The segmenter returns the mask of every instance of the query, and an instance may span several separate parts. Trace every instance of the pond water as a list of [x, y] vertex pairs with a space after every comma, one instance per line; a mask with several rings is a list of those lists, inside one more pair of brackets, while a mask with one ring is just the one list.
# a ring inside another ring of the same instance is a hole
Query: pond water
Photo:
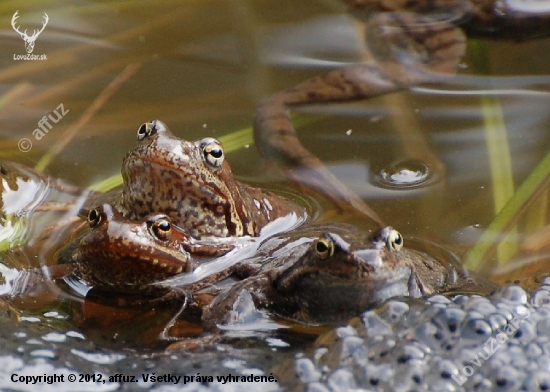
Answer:
[[[298, 0], [279, 5], [263, 1], [52, 1], [4, 2], [0, 7], [3, 22], [0, 37], [0, 144], [2, 157], [33, 167], [50, 151], [60, 149], [43, 171], [84, 188], [118, 173], [124, 154], [136, 144], [136, 131], [143, 122], [161, 118], [177, 136], [191, 141], [209, 136], [228, 139], [237, 131], [250, 130], [230, 148], [227, 158], [237, 178], [263, 187], [297, 193], [278, 169], [262, 160], [254, 146], [250, 129], [259, 100], [319, 74], [363, 59], [361, 23], [349, 16], [337, 2]], [[465, 257], [507, 199], [533, 171], [549, 151], [550, 138], [550, 50], [549, 37], [522, 41], [471, 38], [457, 77], [446, 83], [418, 87], [361, 101], [303, 107], [293, 112], [301, 142], [347, 185], [359, 194], [382, 218], [406, 236], [434, 242]], [[248, 339], [233, 338], [226, 343], [199, 352], [163, 351], [171, 342], [158, 337], [178, 309], [178, 304], [125, 308], [79, 296], [78, 288], [62, 282], [61, 289], [46, 285], [42, 296], [3, 302], [0, 332], [0, 390], [35, 390], [33, 386], [11, 380], [12, 375], [103, 375], [102, 381], [83, 379], [81, 383], [40, 384], [43, 390], [241, 390], [247, 383], [155, 382], [145, 380], [141, 374], [195, 376], [270, 375], [275, 366], [310, 344], [321, 330], [296, 327], [260, 332]], [[533, 278], [549, 272], [544, 241], [528, 236], [548, 224], [548, 196], [546, 190], [517, 215], [520, 223], [497, 252], [494, 245], [480, 261], [469, 265], [498, 281]], [[33, 55], [46, 55], [46, 60], [25, 61], [14, 58], [25, 53], [24, 42], [9, 23], [18, 10], [20, 30], [38, 28], [47, 12], [48, 24], [36, 40]], [[326, 200], [319, 198], [319, 214], [326, 220], [342, 220], [367, 228], [362, 217], [337, 215]], [[24, 253], [4, 252], [5, 266], [37, 265], [37, 249]], [[201, 330], [195, 319], [177, 322], [169, 336], [197, 336]], [[40, 118], [58, 109], [63, 118], [37, 138]], [[427, 151], [443, 163], [444, 171], [427, 175], [422, 156], [428, 158]], [[275, 390], [283, 387], [277, 382], [254, 383], [254, 389]], [[136, 377], [136, 383], [118, 379], [101, 382], [116, 373]], [[17, 145], [23, 137], [33, 143], [29, 151], [23, 152], [29, 144]], [[501, 243], [501, 234], [491, 237], [491, 245]], [[511, 256], [513, 260], [503, 267], [499, 262]], [[516, 252], [527, 237], [530, 245]]]

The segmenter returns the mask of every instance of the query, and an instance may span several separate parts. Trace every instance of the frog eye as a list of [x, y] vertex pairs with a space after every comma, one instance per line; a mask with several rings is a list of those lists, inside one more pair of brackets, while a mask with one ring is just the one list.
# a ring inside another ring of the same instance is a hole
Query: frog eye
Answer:
[[162, 241], [166, 241], [170, 240], [172, 232], [172, 226], [170, 222], [166, 219], [160, 219], [152, 223], [151, 229], [153, 234], [156, 238]]
[[223, 148], [220, 143], [217, 139], [208, 138], [203, 140], [201, 144], [205, 160], [211, 166], [215, 168], [221, 167], [224, 161], [224, 153]]
[[100, 211], [96, 208], [89, 210], [88, 219], [88, 223], [90, 228], [94, 228], [94, 227], [98, 226], [101, 221], [101, 215]]
[[315, 244], [315, 249], [318, 255], [322, 260], [326, 259], [334, 254], [334, 247], [335, 249], [334, 243], [331, 239], [324, 236], [321, 236], [317, 241], [316, 246]]
[[147, 122], [142, 124], [138, 129], [137, 135], [138, 141], [141, 141], [153, 134], [156, 133], [155, 123], [156, 122], [152, 121], [151, 122]]
[[392, 250], [397, 251], [401, 250], [403, 246], [403, 242], [404, 242], [402, 235], [396, 230], [392, 229], [388, 236], [387, 241], [387, 247]]

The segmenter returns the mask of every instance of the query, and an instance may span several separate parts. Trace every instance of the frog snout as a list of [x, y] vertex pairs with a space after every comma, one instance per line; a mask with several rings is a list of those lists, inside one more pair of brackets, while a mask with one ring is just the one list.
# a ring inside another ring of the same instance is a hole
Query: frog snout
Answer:
[[354, 259], [358, 262], [366, 265], [372, 268], [381, 268], [383, 265], [382, 258], [379, 250], [373, 249], [363, 249], [352, 252]]

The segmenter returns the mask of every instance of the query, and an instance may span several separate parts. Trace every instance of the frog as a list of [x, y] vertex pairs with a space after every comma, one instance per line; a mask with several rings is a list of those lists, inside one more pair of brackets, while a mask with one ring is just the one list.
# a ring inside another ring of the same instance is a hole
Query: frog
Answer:
[[226, 322], [243, 291], [249, 293], [258, 308], [266, 308], [275, 315], [305, 324], [326, 324], [343, 320], [395, 296], [408, 296], [416, 298], [438, 292], [483, 291], [497, 286], [466, 270], [457, 260], [439, 253], [437, 259], [423, 252], [403, 247], [403, 236], [391, 227], [386, 227], [369, 234], [352, 225], [343, 223], [319, 223], [306, 225], [284, 233], [277, 233], [264, 239], [247, 244], [249, 258], [233, 257], [234, 262], [201, 278], [184, 283], [180, 278], [193, 274], [197, 268], [226, 254], [234, 244], [231, 239], [195, 240], [163, 214], [152, 214], [138, 221], [125, 218], [112, 205], [104, 204], [91, 209], [87, 221], [91, 229], [80, 241], [72, 260], [84, 282], [101, 291], [146, 295], [161, 300], [183, 299], [188, 306], [201, 309], [206, 330], [215, 330], [213, 326]]
[[[78, 241], [76, 250], [72, 251], [70, 261], [75, 265], [78, 274], [85, 283], [100, 291], [135, 294], [161, 297], [170, 290], [152, 284], [174, 276], [191, 272], [199, 264], [226, 253], [235, 247], [230, 241], [218, 240], [209, 240], [197, 241], [184, 230], [174, 224], [166, 214], [149, 214], [145, 218], [135, 221], [125, 218], [110, 204], [105, 203], [91, 208], [88, 214], [87, 222], [90, 229]], [[176, 297], [171, 295], [165, 299]]]
[[138, 145], [126, 154], [122, 166], [123, 186], [121, 195], [115, 206], [125, 217], [135, 220], [140, 219], [151, 213], [163, 213], [169, 216], [175, 224], [183, 228], [195, 239], [252, 236], [258, 236], [264, 226], [278, 218], [292, 214], [302, 217], [306, 217], [304, 209], [288, 199], [235, 180], [230, 167], [226, 160], [222, 144], [217, 140], [211, 137], [192, 142], [180, 139], [173, 135], [166, 125], [160, 119], [142, 124], [138, 130]]
[[[379, 216], [358, 195], [327, 169], [323, 162], [301, 144], [291, 121], [290, 110], [305, 105], [318, 104], [365, 99], [423, 84], [434, 84], [448, 82], [454, 75], [466, 51], [466, 32], [477, 34], [485, 34], [494, 37], [530, 38], [550, 34], [550, 8], [539, 1], [539, 13], [520, 2], [452, 0], [431, 0], [415, 2], [376, 0], [343, 0], [349, 11], [359, 19], [366, 22], [365, 62], [344, 67], [305, 81], [286, 90], [276, 92], [259, 103], [256, 110], [254, 133], [256, 144], [262, 156], [276, 161], [282, 166], [288, 179], [302, 189], [324, 197], [333, 203], [338, 210], [362, 216], [369, 220], [384, 226]], [[418, 161], [426, 165], [432, 179], [445, 178], [445, 164], [429, 150], [427, 141], [423, 140], [413, 149], [409, 148], [407, 161]]]
[[203, 319], [205, 329], [212, 330], [229, 325], [239, 318], [239, 312], [245, 312], [250, 309], [242, 310], [242, 303], [248, 303], [256, 309], [266, 310], [272, 316], [305, 325], [329, 325], [344, 321], [378, 305], [391, 298], [401, 296], [417, 298], [434, 293], [453, 293], [464, 292], [487, 293], [497, 288], [496, 284], [465, 269], [453, 255], [435, 258], [421, 251], [404, 247], [403, 236], [389, 225], [368, 234], [355, 226], [343, 223], [329, 224], [314, 224], [272, 237], [261, 244], [256, 256], [234, 265], [233, 272], [239, 281], [220, 292], [213, 301], [204, 308]]

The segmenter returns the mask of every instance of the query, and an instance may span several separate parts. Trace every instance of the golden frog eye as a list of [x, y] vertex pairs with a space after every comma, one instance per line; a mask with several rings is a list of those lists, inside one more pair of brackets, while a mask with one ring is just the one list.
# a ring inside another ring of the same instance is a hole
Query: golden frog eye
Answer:
[[101, 221], [101, 212], [96, 208], [89, 210], [88, 219], [88, 223], [90, 228], [93, 228], [97, 226]]
[[387, 245], [389, 249], [396, 251], [398, 251], [402, 249], [404, 240], [403, 239], [402, 235], [396, 230], [392, 229], [388, 236], [387, 241]]
[[166, 241], [170, 240], [172, 232], [172, 227], [171, 222], [164, 218], [161, 218], [153, 223], [151, 228], [153, 235], [157, 238], [162, 241]]
[[156, 133], [154, 121], [150, 121], [152, 122], [147, 122], [142, 124], [138, 129], [137, 135], [138, 141], [141, 141], [153, 134]]
[[202, 140], [201, 144], [204, 157], [207, 163], [211, 166], [215, 168], [221, 167], [224, 161], [224, 153], [223, 148], [221, 144], [218, 140], [211, 138], [207, 138]]
[[326, 259], [334, 254], [334, 247], [335, 249], [334, 243], [331, 239], [324, 236], [321, 236], [317, 241], [315, 248], [318, 255], [322, 260]]

